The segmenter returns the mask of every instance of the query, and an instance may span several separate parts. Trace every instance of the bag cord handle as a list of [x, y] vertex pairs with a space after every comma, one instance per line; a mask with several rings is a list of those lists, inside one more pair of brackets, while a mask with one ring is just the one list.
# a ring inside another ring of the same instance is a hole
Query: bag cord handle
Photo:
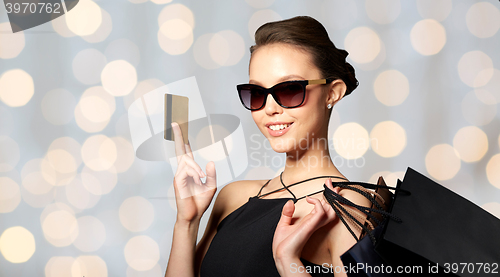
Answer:
[[359, 205], [356, 204], [330, 189], [325, 184], [323, 185], [324, 189], [323, 194], [336, 213], [339, 218], [354, 238], [359, 242], [359, 239], [347, 222], [343, 215], [346, 214], [350, 222], [353, 222], [361, 228], [365, 233], [369, 235], [370, 239], [375, 246], [376, 240], [374, 236], [367, 227], [347, 211], [342, 205], [342, 204], [350, 206], [364, 214], [369, 218], [373, 220], [378, 224], [382, 223], [371, 214], [373, 213], [379, 213], [384, 219], [389, 218], [401, 224], [402, 220], [398, 217], [385, 211], [381, 205], [376, 200], [376, 198], [369, 193], [353, 186], [354, 185], [358, 185], [365, 188], [374, 189], [380, 188], [385, 189], [391, 189], [408, 195], [412, 194], [408, 191], [403, 189], [361, 182], [332, 182], [332, 186], [355, 191], [362, 195], [372, 203], [377, 208], [371, 208]]

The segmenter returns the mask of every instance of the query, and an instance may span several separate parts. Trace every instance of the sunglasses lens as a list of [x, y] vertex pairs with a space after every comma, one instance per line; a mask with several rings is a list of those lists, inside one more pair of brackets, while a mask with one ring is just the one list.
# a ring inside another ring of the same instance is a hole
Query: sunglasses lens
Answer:
[[283, 106], [290, 107], [295, 107], [300, 106], [303, 102], [305, 94], [305, 89], [301, 84], [297, 83], [285, 83], [275, 87], [274, 90], [276, 96], [278, 100]]
[[247, 86], [243, 85], [239, 87], [238, 88], [240, 96], [240, 97], [245, 107], [251, 109], [258, 109], [263, 105], [264, 101], [267, 96], [267, 94], [260, 88], [252, 86]]

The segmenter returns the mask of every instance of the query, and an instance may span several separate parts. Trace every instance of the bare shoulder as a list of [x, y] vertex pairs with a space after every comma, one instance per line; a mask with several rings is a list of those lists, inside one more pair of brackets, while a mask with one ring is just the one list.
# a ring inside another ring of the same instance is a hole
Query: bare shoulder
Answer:
[[219, 193], [214, 204], [214, 209], [217, 209], [221, 216], [220, 219], [221, 220], [229, 214], [247, 202], [249, 198], [255, 196], [267, 180], [241, 180], [230, 183], [222, 188]]

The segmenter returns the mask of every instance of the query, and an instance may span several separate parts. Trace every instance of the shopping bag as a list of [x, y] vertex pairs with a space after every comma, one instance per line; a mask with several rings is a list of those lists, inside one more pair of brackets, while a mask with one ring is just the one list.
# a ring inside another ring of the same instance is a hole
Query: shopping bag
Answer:
[[412, 274], [417, 273], [427, 275], [455, 274], [459, 276], [499, 276], [500, 270], [500, 220], [473, 203], [416, 171], [409, 166], [402, 181], [398, 180], [397, 188], [409, 191], [410, 195], [400, 193], [396, 191], [392, 205], [391, 214], [401, 219], [401, 223], [389, 219], [382, 233], [375, 246], [375, 250], [383, 260], [394, 268], [399, 267]]
[[[399, 276], [393, 272], [393, 271], [389, 264], [384, 261], [375, 250], [372, 242], [369, 236], [365, 236], [354, 245], [340, 257], [344, 266], [343, 271], [345, 273], [350, 277], [380, 277]], [[379, 238], [385, 225], [379, 225], [372, 231], [372, 235]]]

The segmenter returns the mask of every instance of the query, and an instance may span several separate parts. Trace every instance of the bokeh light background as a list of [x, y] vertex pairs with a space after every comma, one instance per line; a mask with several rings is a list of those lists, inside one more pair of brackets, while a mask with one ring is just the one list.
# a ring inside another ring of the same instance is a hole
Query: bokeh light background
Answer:
[[168, 163], [143, 161], [135, 158], [128, 127], [127, 109], [135, 99], [160, 86], [192, 76], [196, 77], [207, 113], [229, 113], [240, 117], [247, 140], [249, 167], [238, 179], [267, 179], [281, 173], [285, 157], [265, 147], [264, 141], [249, 112], [241, 107], [234, 85], [248, 82], [249, 47], [253, 44], [253, 33], [262, 23], [302, 15], [311, 15], [324, 24], [336, 46], [351, 52], [348, 59], [355, 67], [360, 87], [334, 107], [329, 137], [332, 157], [342, 173], [352, 180], [374, 182], [381, 174], [391, 186], [410, 166], [500, 217], [500, 85], [500, 5], [499, 1], [433, 0], [404, 1], [398, 0], [310, 0], [306, 1], [274, 0], [175, 1], [163, 0], [81, 0], [77, 7], [56, 20], [12, 35], [4, 6], [0, 11], [0, 276], [162, 276], [168, 259], [175, 215], [172, 186], [173, 173]]

